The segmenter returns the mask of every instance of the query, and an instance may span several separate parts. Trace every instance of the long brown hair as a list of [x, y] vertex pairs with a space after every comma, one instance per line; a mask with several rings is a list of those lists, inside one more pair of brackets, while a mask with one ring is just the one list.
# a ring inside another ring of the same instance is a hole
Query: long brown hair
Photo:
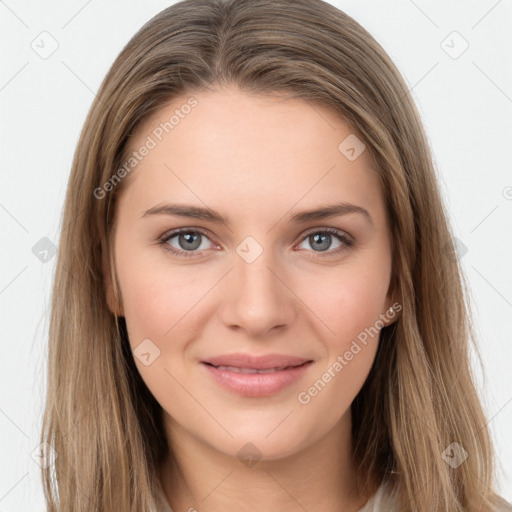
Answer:
[[[143, 119], [173, 98], [230, 84], [253, 94], [284, 93], [291, 97], [328, 107], [351, 125], [363, 139], [380, 177], [390, 219], [393, 256], [392, 288], [400, 295], [402, 310], [399, 320], [382, 330], [380, 346], [369, 377], [353, 403], [353, 449], [361, 487], [370, 494], [384, 481], [395, 490], [400, 510], [433, 511], [490, 511], [498, 501], [493, 491], [493, 458], [488, 429], [471, 375], [467, 349], [473, 337], [461, 275], [424, 130], [404, 80], [382, 47], [354, 19], [322, 0], [186, 0], [169, 7], [147, 22], [125, 46], [106, 76], [90, 109], [75, 153], [67, 191], [53, 293], [49, 337], [48, 390], [42, 438], [47, 449], [48, 467], [42, 471], [48, 512], [148, 512], [152, 506], [159, 466], [168, 448], [162, 425], [162, 410], [139, 376], [129, 346], [124, 319], [114, 316], [107, 306], [105, 281], [115, 281], [115, 268], [110, 278], [101, 271], [106, 260], [112, 264], [112, 238], [117, 199], [129, 179], [121, 172], [129, 139]], [[446, 463], [443, 452], [455, 441], [469, 456], [457, 469]]]

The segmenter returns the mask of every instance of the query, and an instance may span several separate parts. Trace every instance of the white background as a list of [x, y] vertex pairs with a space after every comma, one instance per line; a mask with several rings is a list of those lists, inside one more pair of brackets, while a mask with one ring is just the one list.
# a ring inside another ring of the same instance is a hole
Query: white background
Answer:
[[[31, 1], [0, 0], [0, 37], [2, 52], [0, 71], [1, 166], [0, 209], [1, 234], [0, 301], [2, 334], [0, 364], [0, 511], [43, 511], [44, 507], [38, 466], [30, 454], [38, 445], [44, 383], [44, 361], [51, 283], [56, 258], [42, 264], [31, 249], [43, 236], [58, 244], [59, 220], [73, 153], [87, 112], [104, 75], [124, 45], [142, 24], [173, 2], [153, 0], [134, 2], [88, 0]], [[512, 255], [512, 171], [510, 151], [512, 140], [512, 0], [453, 1], [355, 0], [331, 2], [355, 18], [379, 41], [403, 73], [425, 124], [456, 236], [468, 250], [461, 258], [472, 292], [477, 330], [487, 378], [478, 377], [499, 460], [501, 493], [512, 501], [512, 367]], [[58, 50], [44, 60], [30, 46], [44, 30], [58, 42]], [[456, 53], [464, 42], [451, 33], [456, 30], [470, 45], [456, 60], [445, 52], [449, 44]]]

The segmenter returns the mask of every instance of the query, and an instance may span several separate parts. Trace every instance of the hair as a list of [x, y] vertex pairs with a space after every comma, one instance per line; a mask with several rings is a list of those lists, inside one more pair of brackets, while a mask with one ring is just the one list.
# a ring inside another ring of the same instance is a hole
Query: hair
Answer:
[[[377, 41], [350, 16], [321, 0], [184, 0], [162, 11], [145, 24], [129, 41], [110, 68], [89, 111], [74, 156], [66, 196], [52, 298], [49, 337], [47, 394], [41, 438], [46, 447], [47, 464], [42, 473], [48, 512], [120, 511], [147, 512], [152, 509], [159, 466], [169, 449], [163, 429], [162, 410], [136, 370], [124, 320], [109, 309], [106, 294], [106, 281], [116, 282], [112, 253], [117, 200], [130, 178], [119, 179], [111, 191], [99, 199], [96, 191], [112, 178], [124, 162], [129, 141], [142, 120], [177, 97], [234, 85], [248, 94], [282, 94], [328, 108], [346, 122], [364, 142], [379, 176], [389, 217], [392, 243], [392, 288], [403, 308], [397, 321], [381, 330], [379, 349], [368, 378], [352, 405], [352, 444], [358, 484], [369, 495], [385, 482], [395, 491], [398, 509], [422, 511], [492, 511], [500, 500], [494, 491], [493, 454], [488, 430], [471, 372], [470, 349], [474, 337], [464, 279], [458, 262], [427, 139], [417, 109], [397, 68]], [[459, 443], [470, 456], [455, 470], [444, 461], [441, 453], [453, 442]], [[105, 258], [110, 262], [110, 277], [103, 271]]]

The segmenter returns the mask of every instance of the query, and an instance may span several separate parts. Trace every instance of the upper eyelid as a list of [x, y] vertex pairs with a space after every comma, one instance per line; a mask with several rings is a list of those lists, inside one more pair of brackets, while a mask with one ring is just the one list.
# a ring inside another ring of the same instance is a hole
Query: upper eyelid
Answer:
[[346, 237], [351, 239], [352, 240], [353, 238], [349, 233], [344, 230], [337, 228], [330, 227], [324, 226], [325, 227], [307, 229], [303, 236], [303, 239], [313, 233], [317, 233], [317, 232], [321, 233], [327, 231], [331, 233], [329, 234], [332, 234], [340, 236], [346, 236]]
[[178, 228], [171, 230], [167, 231], [158, 238], [161, 240], [168, 240], [173, 237], [181, 233], [199, 233], [209, 239], [213, 242], [211, 239], [211, 235], [209, 231], [202, 228], [197, 228], [191, 227], [193, 228]]
[[181, 228], [177, 228], [168, 230], [162, 234], [162, 237], [175, 234], [182, 232], [193, 232], [208, 233], [209, 231], [204, 228], [194, 227], [185, 227]]

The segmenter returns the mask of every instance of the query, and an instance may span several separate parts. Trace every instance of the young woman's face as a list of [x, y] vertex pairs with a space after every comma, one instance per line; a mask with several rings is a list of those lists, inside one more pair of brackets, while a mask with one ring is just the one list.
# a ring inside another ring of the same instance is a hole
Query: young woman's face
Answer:
[[[118, 204], [115, 238], [115, 261], [121, 292], [121, 314], [125, 316], [136, 365], [149, 389], [164, 409], [167, 431], [179, 433], [234, 457], [240, 450], [254, 450], [257, 456], [273, 459], [299, 452], [350, 422], [350, 405], [368, 375], [378, 345], [378, 330], [391, 318], [387, 312], [393, 302], [387, 293], [391, 275], [391, 247], [383, 194], [367, 151], [348, 125], [328, 110], [300, 101], [249, 95], [232, 87], [220, 91], [182, 96], [147, 119], [130, 141], [130, 155], [137, 150], [137, 163]], [[335, 214], [325, 215], [324, 208], [332, 208]]]

